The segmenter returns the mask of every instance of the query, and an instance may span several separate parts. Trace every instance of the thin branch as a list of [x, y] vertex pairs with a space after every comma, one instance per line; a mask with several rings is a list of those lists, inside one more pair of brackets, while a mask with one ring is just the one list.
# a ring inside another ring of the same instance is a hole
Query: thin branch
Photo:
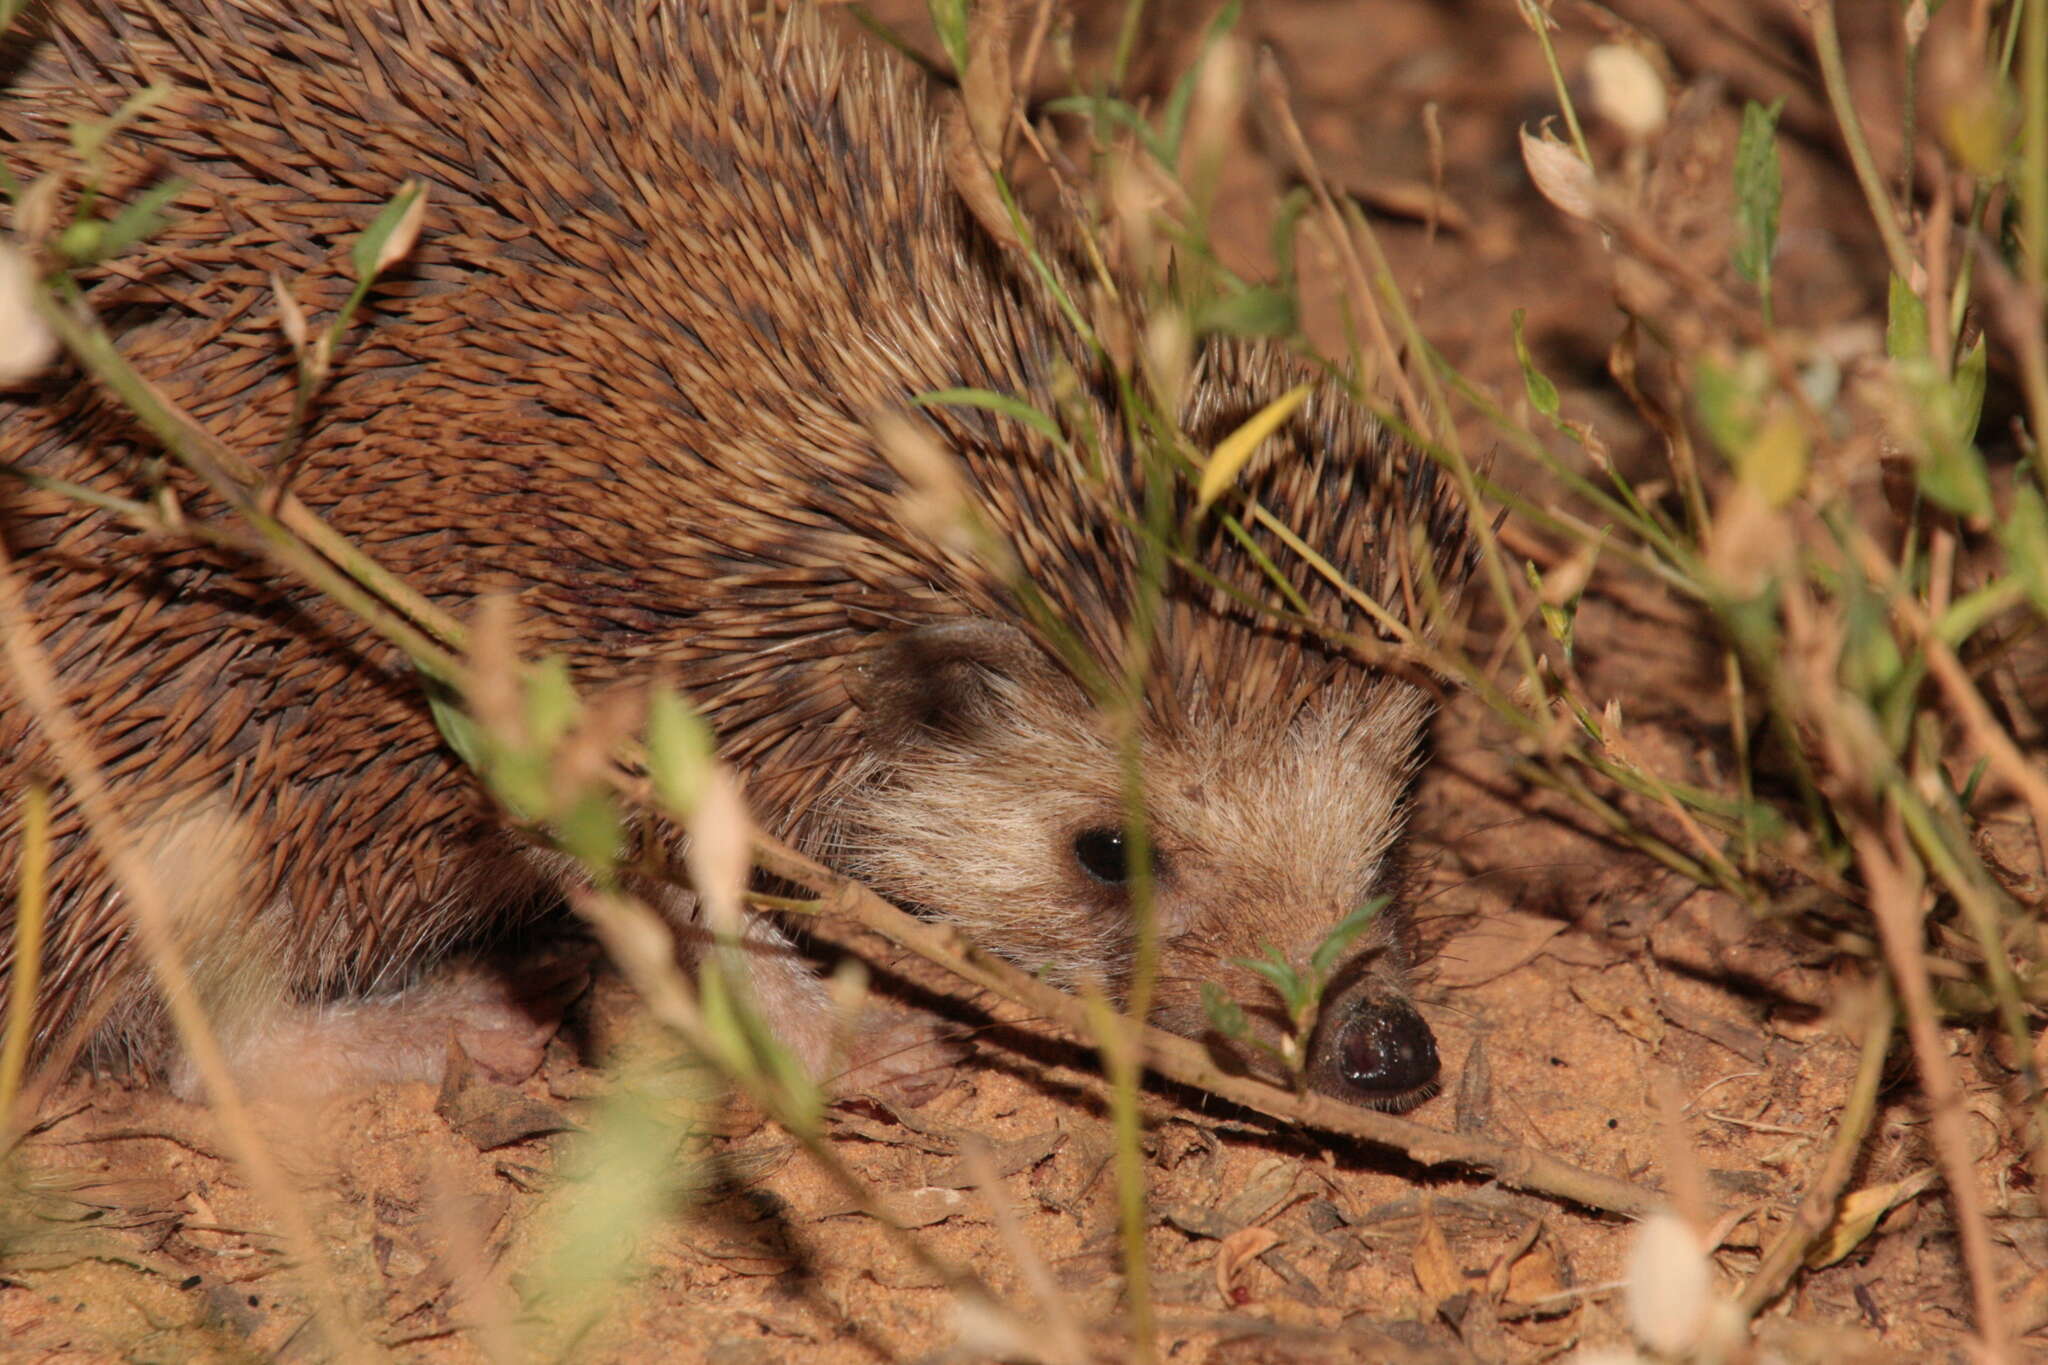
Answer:
[[[1583, 1169], [1533, 1149], [1435, 1129], [1318, 1094], [1300, 1094], [1263, 1081], [1222, 1071], [1199, 1043], [1149, 1026], [1132, 1030], [1146, 1067], [1166, 1078], [1198, 1088], [1284, 1122], [1361, 1139], [1397, 1150], [1423, 1165], [1453, 1165], [1489, 1175], [1503, 1184], [1623, 1215], [1640, 1216], [1664, 1204], [1659, 1192]], [[858, 884], [765, 834], [756, 843], [757, 864], [768, 874], [807, 886], [822, 897], [822, 915], [806, 926], [821, 939], [869, 957], [877, 946], [859, 931], [875, 935], [944, 968], [960, 978], [1034, 1010], [1077, 1041], [1092, 1047], [1097, 1031], [1083, 1000], [1056, 989], [972, 944], [957, 928], [914, 919]]]
[[1777, 1299], [1790, 1284], [1811, 1248], [1833, 1223], [1840, 1195], [1847, 1184], [1874, 1117], [1885, 1057], [1896, 1026], [1897, 1008], [1889, 991], [1881, 991], [1881, 998], [1872, 1001], [1857, 1070], [1826, 1157], [1814, 1175], [1794, 1217], [1765, 1254], [1759, 1266], [1737, 1298], [1744, 1312], [1752, 1317]]

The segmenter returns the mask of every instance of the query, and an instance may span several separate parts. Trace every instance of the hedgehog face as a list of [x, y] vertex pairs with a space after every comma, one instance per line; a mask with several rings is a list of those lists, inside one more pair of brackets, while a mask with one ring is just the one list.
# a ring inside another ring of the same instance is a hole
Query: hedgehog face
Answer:
[[[922, 627], [873, 653], [853, 683], [870, 744], [844, 795], [832, 854], [840, 865], [884, 894], [963, 927], [981, 944], [1065, 987], [1092, 980], [1116, 995], [1127, 985], [1136, 943], [1127, 798], [1119, 747], [1084, 694], [1018, 631], [981, 620]], [[1257, 1037], [1276, 1044], [1285, 1031], [1285, 1011], [1270, 985], [1236, 961], [1274, 950], [1298, 968], [1349, 912], [1378, 896], [1399, 895], [1403, 800], [1427, 703], [1410, 685], [1360, 674], [1331, 684], [1287, 715], [1266, 714], [1254, 698], [1196, 698], [1174, 715], [1149, 718], [1140, 737], [1141, 779], [1161, 952], [1152, 1020], [1271, 1076], [1276, 1066], [1259, 1050], [1234, 1047], [1214, 1033], [1200, 996], [1209, 982], [1240, 1003]], [[1433, 1093], [1437, 1068], [1435, 1040], [1408, 998], [1409, 952], [1398, 902], [1376, 916], [1330, 981], [1309, 1052], [1309, 1079], [1318, 1089], [1360, 1103], [1404, 1109]]]

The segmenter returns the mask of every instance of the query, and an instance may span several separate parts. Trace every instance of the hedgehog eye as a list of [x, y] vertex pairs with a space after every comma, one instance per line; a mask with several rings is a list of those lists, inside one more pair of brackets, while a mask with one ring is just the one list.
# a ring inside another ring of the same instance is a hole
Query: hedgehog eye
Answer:
[[1092, 878], [1106, 885], [1122, 885], [1128, 880], [1127, 841], [1122, 830], [1114, 828], [1098, 828], [1084, 831], [1075, 837], [1073, 847], [1075, 856], [1082, 869]]

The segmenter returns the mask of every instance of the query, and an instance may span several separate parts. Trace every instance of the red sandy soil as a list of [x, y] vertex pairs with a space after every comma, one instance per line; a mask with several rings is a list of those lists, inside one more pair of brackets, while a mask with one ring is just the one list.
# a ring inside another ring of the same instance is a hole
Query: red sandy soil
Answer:
[[[1505, 735], [1477, 706], [1454, 700], [1440, 721], [1414, 824], [1432, 869], [1421, 907], [1440, 952], [1422, 1000], [1444, 1050], [1446, 1091], [1413, 1117], [1541, 1148], [1596, 1170], [1744, 1211], [1715, 1256], [1722, 1293], [1745, 1280], [1819, 1161], [1854, 1070], [1858, 975], [1823, 949], [1666, 870], [1514, 775]], [[1152, 1093], [1146, 1146], [1154, 1291], [1168, 1361], [1538, 1360], [1626, 1338], [1619, 1297], [1628, 1224], [1165, 1092]], [[1548, 73], [1511, 0], [1265, 0], [1248, 6], [1241, 30], [1279, 58], [1304, 129], [1333, 181], [1365, 198], [1427, 334], [1452, 362], [1511, 405], [1522, 400], [1508, 319], [1516, 309], [1569, 414], [1598, 428], [1626, 469], [1654, 474], [1660, 449], [1605, 370], [1622, 321], [1612, 304], [1613, 259], [1596, 232], [1568, 224], [1529, 188], [1516, 133], [1555, 110]], [[0, 1355], [43, 1361], [319, 1358], [306, 1304], [209, 1117], [154, 1092], [82, 1080], [54, 1099], [33, 1144], [43, 1231], [0, 1267]], [[407, 1360], [477, 1360], [541, 1246], [548, 1194], [562, 1189], [567, 1125], [587, 1121], [596, 1074], [561, 1044], [523, 1092], [484, 1089], [446, 1103], [417, 1086], [345, 1100], [286, 1147], [360, 1330]], [[657, 1225], [645, 1273], [566, 1359], [741, 1362], [935, 1360], [961, 1338], [955, 1299], [772, 1126], [727, 1114], [714, 1141], [719, 1192]], [[973, 1269], [1003, 1298], [1028, 1304], [1027, 1272], [961, 1159], [972, 1138], [990, 1144], [1007, 1215], [1073, 1321], [1116, 1328], [1123, 1308], [1112, 1150], [1102, 1088], [1079, 1055], [997, 1037], [922, 1110], [851, 1107], [836, 1115], [832, 1147], [945, 1261]], [[1560, 2], [1560, 51], [1569, 72], [1603, 33], [1636, 23], [1669, 53], [1679, 112], [1655, 158], [1672, 235], [1722, 271], [1735, 117], [1741, 97], [1788, 95], [1781, 311], [1804, 327], [1864, 327], [1881, 314], [1882, 260], [1823, 112], [1796, 22], [1766, 3], [1616, 0], [1608, 11]], [[1761, 1328], [1784, 1360], [1962, 1359], [1969, 1298], [1938, 1181], [1842, 1263], [1806, 1276]], [[1578, 663], [1592, 695], [1619, 700], [1634, 744], [1668, 776], [1713, 784], [1729, 763], [1719, 656], [1681, 605], [1649, 589], [1607, 595], [1597, 581], [1578, 615]], [[2010, 1081], [1984, 1034], [1957, 1027], [1947, 1039], [1978, 1108], [1971, 1120], [2007, 1285], [2048, 1267], [2048, 1240], [1992, 1090]], [[1258, 273], [1287, 158], [1247, 119], [1217, 231], [1234, 263]], [[1902, 1056], [1853, 1183], [1874, 1185], [1925, 1170], [1932, 1159]], [[1141, 51], [1140, 84], [1183, 68], [1209, 6], [1157, 3]], [[1848, 41], [1874, 109], [1884, 108], [1890, 6], [1850, 6]], [[1334, 262], [1306, 259], [1310, 329], [1322, 345], [1343, 345]], [[1425, 111], [1440, 125], [1444, 225], [1413, 217], [1435, 174]], [[598, 989], [600, 1022], [631, 1011], [622, 987]], [[1078, 42], [1101, 52], [1115, 16], [1092, 15]], [[1543, 487], [1518, 459], [1501, 456], [1504, 480]], [[1683, 840], [1659, 812], [1630, 807], [1650, 828]]]

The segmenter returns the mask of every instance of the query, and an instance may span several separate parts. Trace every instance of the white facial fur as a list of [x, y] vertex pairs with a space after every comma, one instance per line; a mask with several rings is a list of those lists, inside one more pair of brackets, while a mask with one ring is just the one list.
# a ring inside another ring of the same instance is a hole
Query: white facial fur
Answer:
[[[1343, 917], [1374, 896], [1399, 889], [1396, 849], [1426, 698], [1405, 683], [1362, 675], [1332, 683], [1291, 715], [1273, 714], [1242, 698], [1229, 707], [1200, 703], [1143, 729], [1141, 768], [1144, 811], [1155, 854], [1155, 907], [1162, 951], [1154, 1020], [1194, 1037], [1207, 1029], [1199, 986], [1213, 981], [1242, 1003], [1263, 1033], [1278, 1033], [1277, 997], [1231, 958], [1259, 956], [1267, 944], [1298, 965]], [[1074, 839], [1084, 831], [1124, 827], [1128, 802], [1118, 745], [1078, 689], [1061, 677], [986, 675], [960, 724], [885, 730], [843, 791], [831, 852], [837, 863], [884, 894], [959, 924], [980, 943], [1063, 986], [1092, 979], [1121, 995], [1136, 942], [1128, 890], [1091, 877], [1075, 854]], [[1373, 978], [1369, 993], [1404, 1000], [1406, 963], [1397, 912], [1389, 912], [1352, 946], [1350, 975]]]

